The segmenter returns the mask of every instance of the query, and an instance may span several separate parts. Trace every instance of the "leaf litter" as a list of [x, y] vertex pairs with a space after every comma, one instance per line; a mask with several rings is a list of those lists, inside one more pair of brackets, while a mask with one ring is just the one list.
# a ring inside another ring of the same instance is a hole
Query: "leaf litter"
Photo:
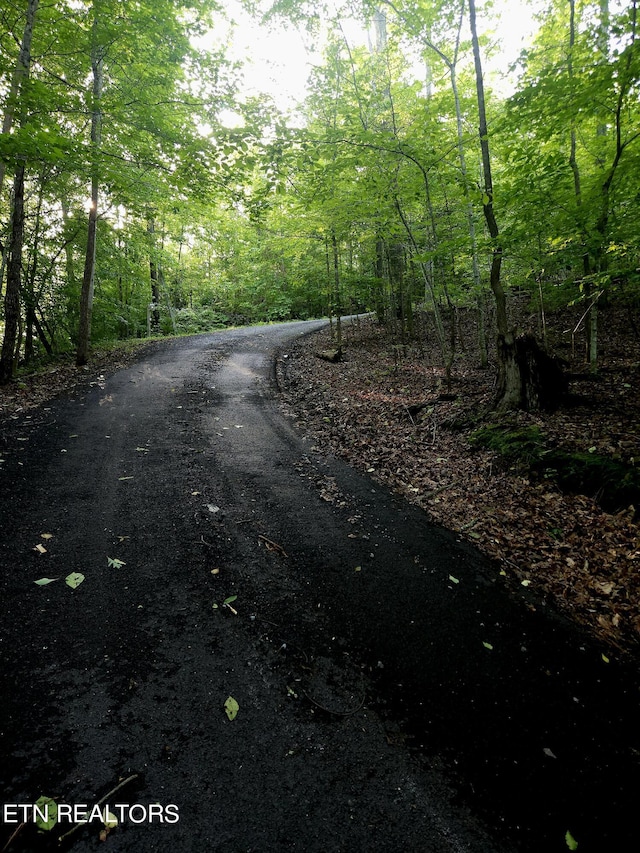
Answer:
[[[617, 512], [604, 511], [594, 495], [563, 493], [550, 479], [532, 477], [494, 451], [474, 446], [469, 440], [492, 401], [495, 369], [479, 370], [472, 340], [471, 313], [460, 312], [460, 325], [469, 349], [457, 355], [450, 389], [446, 385], [432, 331], [418, 328], [416, 341], [399, 347], [386, 328], [361, 319], [357, 328], [346, 328], [344, 361], [332, 365], [313, 356], [318, 347], [330, 345], [329, 331], [295, 342], [277, 364], [284, 411], [314, 443], [314, 451], [335, 453], [425, 510], [432, 521], [457, 532], [498, 563], [498, 571], [506, 584], [532, 588], [620, 651], [637, 648], [640, 638], [640, 534], [637, 507], [621, 507]], [[563, 330], [576, 326], [561, 315], [549, 330], [550, 340], [568, 361], [567, 371], [578, 378], [571, 382], [572, 402], [552, 414], [519, 412], [510, 417], [514, 428], [539, 428], [553, 445], [569, 452], [595, 453], [633, 465], [640, 459], [640, 396], [620, 392], [625, 383], [636, 385], [640, 377], [640, 343], [622, 314], [606, 318], [607, 347], [598, 381], [580, 379], [585, 371], [581, 353], [568, 353]], [[523, 312], [520, 325], [525, 329], [531, 318]]]

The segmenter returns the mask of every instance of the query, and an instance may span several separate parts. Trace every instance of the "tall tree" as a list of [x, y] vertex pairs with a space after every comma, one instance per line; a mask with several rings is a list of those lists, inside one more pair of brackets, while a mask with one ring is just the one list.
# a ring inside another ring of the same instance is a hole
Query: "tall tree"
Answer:
[[102, 139], [102, 94], [103, 90], [105, 46], [101, 42], [98, 0], [94, 0], [92, 9], [93, 17], [90, 54], [92, 79], [90, 144], [91, 148], [91, 195], [88, 222], [84, 269], [80, 302], [80, 317], [76, 358], [76, 365], [81, 366], [88, 362], [91, 336], [91, 323], [95, 285], [95, 275], [100, 177], [100, 150]]
[[24, 232], [24, 196], [25, 162], [19, 162], [16, 168], [13, 186], [13, 205], [10, 238], [8, 250], [9, 259], [7, 267], [7, 284], [4, 303], [4, 314], [5, 328], [0, 357], [0, 384], [5, 383], [13, 376], [18, 338], [18, 332], [20, 317], [20, 296], [22, 272], [22, 256]]
[[[0, 356], [0, 383], [5, 383], [12, 377], [18, 342], [18, 331], [20, 319], [20, 300], [24, 230], [24, 193], [26, 162], [24, 156], [18, 156], [13, 184], [10, 236], [8, 247], [7, 282], [4, 303], [4, 334]], [[29, 79], [31, 63], [31, 46], [38, 4], [38, 0], [29, 0], [27, 7], [25, 25], [16, 68], [13, 76], [2, 129], [3, 134], [8, 134], [13, 127], [15, 112]], [[0, 174], [0, 196], [5, 173], [3, 162]], [[19, 124], [24, 125], [25, 117], [23, 110]]]
[[492, 256], [490, 272], [490, 286], [495, 299], [497, 330], [497, 350], [499, 370], [495, 406], [499, 411], [521, 408], [534, 409], [556, 405], [564, 390], [564, 381], [560, 370], [546, 354], [542, 352], [533, 338], [528, 336], [517, 338], [508, 321], [506, 296], [501, 279], [503, 248], [494, 208], [494, 191], [489, 134], [486, 111], [484, 81], [477, 26], [475, 0], [469, 0], [469, 19], [473, 50], [479, 120], [479, 139], [482, 158], [483, 186], [483, 210], [492, 245]]

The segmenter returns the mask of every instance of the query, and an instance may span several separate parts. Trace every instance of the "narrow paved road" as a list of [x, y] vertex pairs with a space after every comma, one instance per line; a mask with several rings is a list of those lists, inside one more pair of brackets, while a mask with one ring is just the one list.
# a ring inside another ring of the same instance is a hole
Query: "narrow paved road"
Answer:
[[[0, 851], [19, 824], [17, 804], [32, 804], [43, 794], [65, 805], [93, 805], [104, 798], [121, 822], [106, 840], [111, 851], [242, 851], [490, 853], [567, 851], [567, 830], [585, 852], [634, 849], [639, 760], [638, 669], [603, 660], [602, 651], [538, 602], [509, 597], [494, 566], [380, 487], [314, 448], [295, 432], [277, 406], [273, 367], [275, 349], [320, 324], [306, 323], [243, 330], [168, 342], [129, 369], [0, 426], [1, 616], [0, 788], [2, 795]], [[18, 833], [8, 850], [43, 850], [72, 827], [65, 814], [52, 832], [40, 837], [30, 825]], [[99, 821], [93, 820], [65, 840], [61, 849], [101, 850]], [[237, 717], [229, 721], [223, 705], [230, 696], [238, 703]], [[64, 580], [74, 572], [85, 576], [74, 590]]]

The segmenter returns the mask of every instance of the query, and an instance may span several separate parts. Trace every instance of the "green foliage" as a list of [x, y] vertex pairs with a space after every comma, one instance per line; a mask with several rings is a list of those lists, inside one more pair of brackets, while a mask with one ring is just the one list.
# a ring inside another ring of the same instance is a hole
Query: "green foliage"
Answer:
[[473, 432], [470, 436], [470, 440], [473, 445], [491, 450], [501, 455], [511, 462], [520, 462], [528, 466], [539, 461], [546, 448], [546, 441], [538, 426], [514, 427], [502, 424], [488, 424]]
[[[305, 0], [272, 3], [271, 16], [306, 22], [311, 30], [323, 18], [329, 33], [323, 61], [313, 69], [308, 100], [297, 111], [295, 126], [265, 98], [236, 95], [237, 68], [220, 50], [197, 49], [198, 40], [223, 14], [215, 2], [96, 0], [73, 4], [56, 0], [40, 5], [34, 31], [33, 66], [21, 93], [12, 133], [0, 133], [0, 158], [9, 178], [18, 161], [27, 162], [27, 207], [21, 308], [25, 328], [21, 356], [33, 362], [49, 351], [65, 351], [76, 345], [87, 238], [87, 202], [92, 175], [99, 178], [100, 196], [92, 340], [141, 338], [148, 333], [153, 271], [161, 334], [194, 333], [233, 323], [312, 317], [343, 310], [372, 310], [410, 336], [413, 308], [426, 303], [432, 313], [477, 304], [486, 288], [492, 245], [482, 226], [483, 189], [476, 180], [478, 111], [471, 53], [459, 1], [384, 4], [387, 20], [372, 49], [347, 43], [338, 15]], [[488, 107], [495, 182], [493, 201], [500, 220], [506, 287], [528, 292], [544, 310], [576, 305], [585, 310], [594, 299], [622, 295], [635, 312], [640, 302], [638, 203], [640, 196], [640, 56], [634, 7], [622, 3], [611, 10], [607, 33], [602, 34], [598, 3], [577, 3], [572, 41], [569, 3], [553, 0], [541, 16], [538, 34], [517, 63], [519, 78], [509, 98], [489, 92]], [[0, 0], [4, 28], [0, 36], [0, 106], [6, 116], [16, 104], [10, 95], [25, 9]], [[100, 47], [104, 63], [100, 146], [91, 145], [88, 131], [94, 102], [90, 88], [92, 43]], [[0, 203], [0, 223], [6, 230], [12, 214], [8, 179]], [[239, 117], [240, 127], [226, 128], [219, 117], [227, 107]], [[412, 54], [428, 65], [431, 86], [425, 87]], [[371, 23], [377, 4], [364, 3], [364, 17]], [[493, 10], [489, 5], [481, 13], [490, 27]], [[521, 436], [522, 446], [535, 453], [535, 444]], [[453, 355], [442, 338], [443, 359]]]
[[501, 455], [509, 464], [520, 466], [524, 473], [554, 483], [564, 492], [583, 494], [596, 499], [601, 506], [609, 511], [617, 511], [632, 505], [638, 507], [640, 500], [640, 470], [637, 466], [593, 452], [569, 451], [559, 448], [550, 447], [548, 441], [537, 426], [515, 427], [503, 424], [488, 424], [471, 433], [470, 440], [473, 445], [489, 449]]
[[176, 311], [176, 323], [177, 331], [181, 334], [195, 334], [210, 331], [221, 328], [230, 324], [230, 320], [229, 316], [205, 305], [197, 309], [191, 308], [183, 308]]

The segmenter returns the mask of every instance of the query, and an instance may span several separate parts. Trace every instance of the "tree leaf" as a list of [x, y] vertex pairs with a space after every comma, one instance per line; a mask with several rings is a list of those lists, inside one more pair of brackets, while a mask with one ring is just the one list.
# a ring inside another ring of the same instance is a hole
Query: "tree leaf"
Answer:
[[75, 589], [85, 580], [85, 576], [81, 573], [73, 572], [65, 578], [66, 584], [73, 589]]
[[56, 802], [48, 797], [42, 796], [36, 801], [35, 805], [41, 813], [47, 817], [47, 820], [39, 816], [36, 817], [35, 822], [39, 829], [45, 831], [50, 831], [56, 824], [58, 811]]
[[120, 568], [126, 564], [125, 562], [120, 560], [117, 558], [112, 558], [108, 557], [108, 565], [109, 567]]
[[483, 645], [486, 649], [491, 650], [493, 650], [493, 645], [485, 641], [483, 641]]
[[35, 583], [35, 584], [40, 586], [44, 586], [54, 582], [58, 580], [60, 578], [42, 578], [33, 582]]
[[235, 719], [239, 710], [239, 705], [233, 697], [229, 696], [225, 702], [224, 707], [226, 713], [229, 720], [232, 721]]
[[574, 851], [578, 849], [578, 842], [575, 840], [570, 831], [567, 831], [565, 837], [566, 844], [569, 850]]
[[451, 575], [449, 575], [449, 579], [452, 583], [457, 584], [459, 584], [460, 580]]

